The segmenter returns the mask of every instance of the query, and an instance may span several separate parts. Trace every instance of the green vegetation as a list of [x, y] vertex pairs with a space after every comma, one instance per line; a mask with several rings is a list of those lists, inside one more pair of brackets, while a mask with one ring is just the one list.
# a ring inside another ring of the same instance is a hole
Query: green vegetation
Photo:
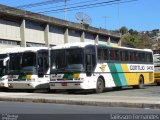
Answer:
[[152, 49], [152, 46], [153, 42], [150, 37], [148, 33], [149, 32], [141, 33], [143, 32], [139, 33], [138, 31], [132, 29], [128, 30], [128, 28], [124, 26], [120, 28], [119, 31], [120, 32], [122, 36], [121, 37], [122, 42], [122, 46], [126, 46], [136, 48], [140, 48], [144, 49], [142, 48], [147, 48]]

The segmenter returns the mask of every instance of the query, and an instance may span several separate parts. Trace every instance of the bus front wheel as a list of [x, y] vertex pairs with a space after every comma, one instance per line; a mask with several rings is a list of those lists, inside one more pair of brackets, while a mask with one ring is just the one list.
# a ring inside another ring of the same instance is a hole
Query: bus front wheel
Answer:
[[102, 93], [104, 89], [104, 82], [102, 78], [98, 78], [95, 92], [98, 93]]

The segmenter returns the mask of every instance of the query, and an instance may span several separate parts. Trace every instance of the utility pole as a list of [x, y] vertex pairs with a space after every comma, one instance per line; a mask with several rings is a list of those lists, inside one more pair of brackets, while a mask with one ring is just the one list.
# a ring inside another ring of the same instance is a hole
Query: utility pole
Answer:
[[120, 30], [120, 4], [118, 0], [118, 18], [117, 16], [118, 20], [118, 26]]
[[107, 23], [106, 25], [107, 18], [111, 18], [107, 16], [103, 16], [103, 17], [105, 21], [105, 30], [107, 27]]
[[67, 0], [65, 0], [65, 4], [64, 13], [64, 19], [67, 20]]

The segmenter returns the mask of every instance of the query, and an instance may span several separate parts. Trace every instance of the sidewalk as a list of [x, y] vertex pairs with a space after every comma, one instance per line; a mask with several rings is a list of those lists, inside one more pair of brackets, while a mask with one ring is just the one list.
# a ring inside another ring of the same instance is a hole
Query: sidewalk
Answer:
[[143, 96], [134, 96], [114, 95], [100, 94], [89, 94], [85, 95], [73, 94], [61, 94], [35, 93], [26, 93], [4, 92], [0, 92], [0, 101], [6, 101], [23, 102], [27, 102], [46, 103], [52, 103], [63, 104], [82, 105], [100, 106], [113, 107], [120, 107], [139, 108], [143, 108], [160, 109], [160, 97], [154, 97], [156, 96], [151, 97]]

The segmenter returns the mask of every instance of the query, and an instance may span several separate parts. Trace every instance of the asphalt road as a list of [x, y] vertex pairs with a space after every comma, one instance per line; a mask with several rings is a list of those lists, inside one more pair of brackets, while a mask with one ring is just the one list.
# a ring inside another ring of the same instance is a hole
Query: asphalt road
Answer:
[[[122, 89], [118, 90], [116, 88], [116, 90], [112, 88], [109, 88], [105, 89], [103, 93], [99, 94], [94, 93], [92, 90], [84, 91], [83, 90], [77, 91], [74, 93], [68, 93], [67, 91], [63, 90], [58, 90], [55, 92], [50, 92], [46, 91], [38, 90], [34, 91], [34, 93], [51, 94], [64, 94], [68, 95], [66, 94], [84, 95], [91, 95], [93, 94], [99, 96], [111, 95], [112, 96], [126, 96], [124, 95], [128, 96], [133, 95], [131, 96], [150, 97], [160, 97], [160, 86], [154, 85], [156, 84], [150, 84], [152, 85], [147, 85], [142, 89], [134, 89], [131, 87], [123, 87]], [[14, 89], [12, 90], [0, 89], [0, 92], [4, 92], [8, 93], [12, 92], [19, 93], [32, 93], [28, 90], [14, 90]]]
[[1, 101], [0, 104], [0, 111], [1, 117], [6, 117], [7, 115], [13, 117], [19, 117], [18, 120], [20, 119], [20, 118], [24, 120], [31, 119], [29, 120], [35, 119], [33, 120], [37, 119], [41, 120], [43, 119], [66, 120], [79, 120], [83, 119], [88, 120], [88, 119], [97, 120], [107, 120], [107, 118], [111, 119], [111, 116], [114, 115], [119, 115], [123, 114], [128, 115], [142, 115], [140, 114], [149, 115], [156, 115], [156, 117], [160, 117], [158, 114], [160, 115], [160, 110], [156, 109], [150, 109], [124, 108], [120, 108], [102, 107], [90, 106], [70, 105], [57, 104], [39, 103], [30, 103], [10, 102], [5, 102]]
[[[149, 109], [149, 108], [154, 109], [160, 109], [160, 86], [153, 85], [149, 85], [142, 89], [133, 89], [129, 87], [126, 87], [121, 90], [106, 89], [106, 91], [105, 92], [100, 94], [96, 94], [92, 92], [80, 92], [82, 91], [72, 94], [68, 94], [67, 92], [63, 91], [59, 91], [55, 93], [40, 92], [30, 93], [20, 91], [0, 92], [0, 101], [5, 101], [24, 102], [44, 103], [50, 103], [55, 104], [53, 103], [60, 104], [80, 105], [89, 106], [91, 106], [120, 107], [136, 108], [140, 108]], [[1, 110], [1, 108], [5, 109], [7, 107], [0, 107]], [[66, 110], [68, 112], [73, 110]], [[98, 111], [97, 109], [96, 112]]]

